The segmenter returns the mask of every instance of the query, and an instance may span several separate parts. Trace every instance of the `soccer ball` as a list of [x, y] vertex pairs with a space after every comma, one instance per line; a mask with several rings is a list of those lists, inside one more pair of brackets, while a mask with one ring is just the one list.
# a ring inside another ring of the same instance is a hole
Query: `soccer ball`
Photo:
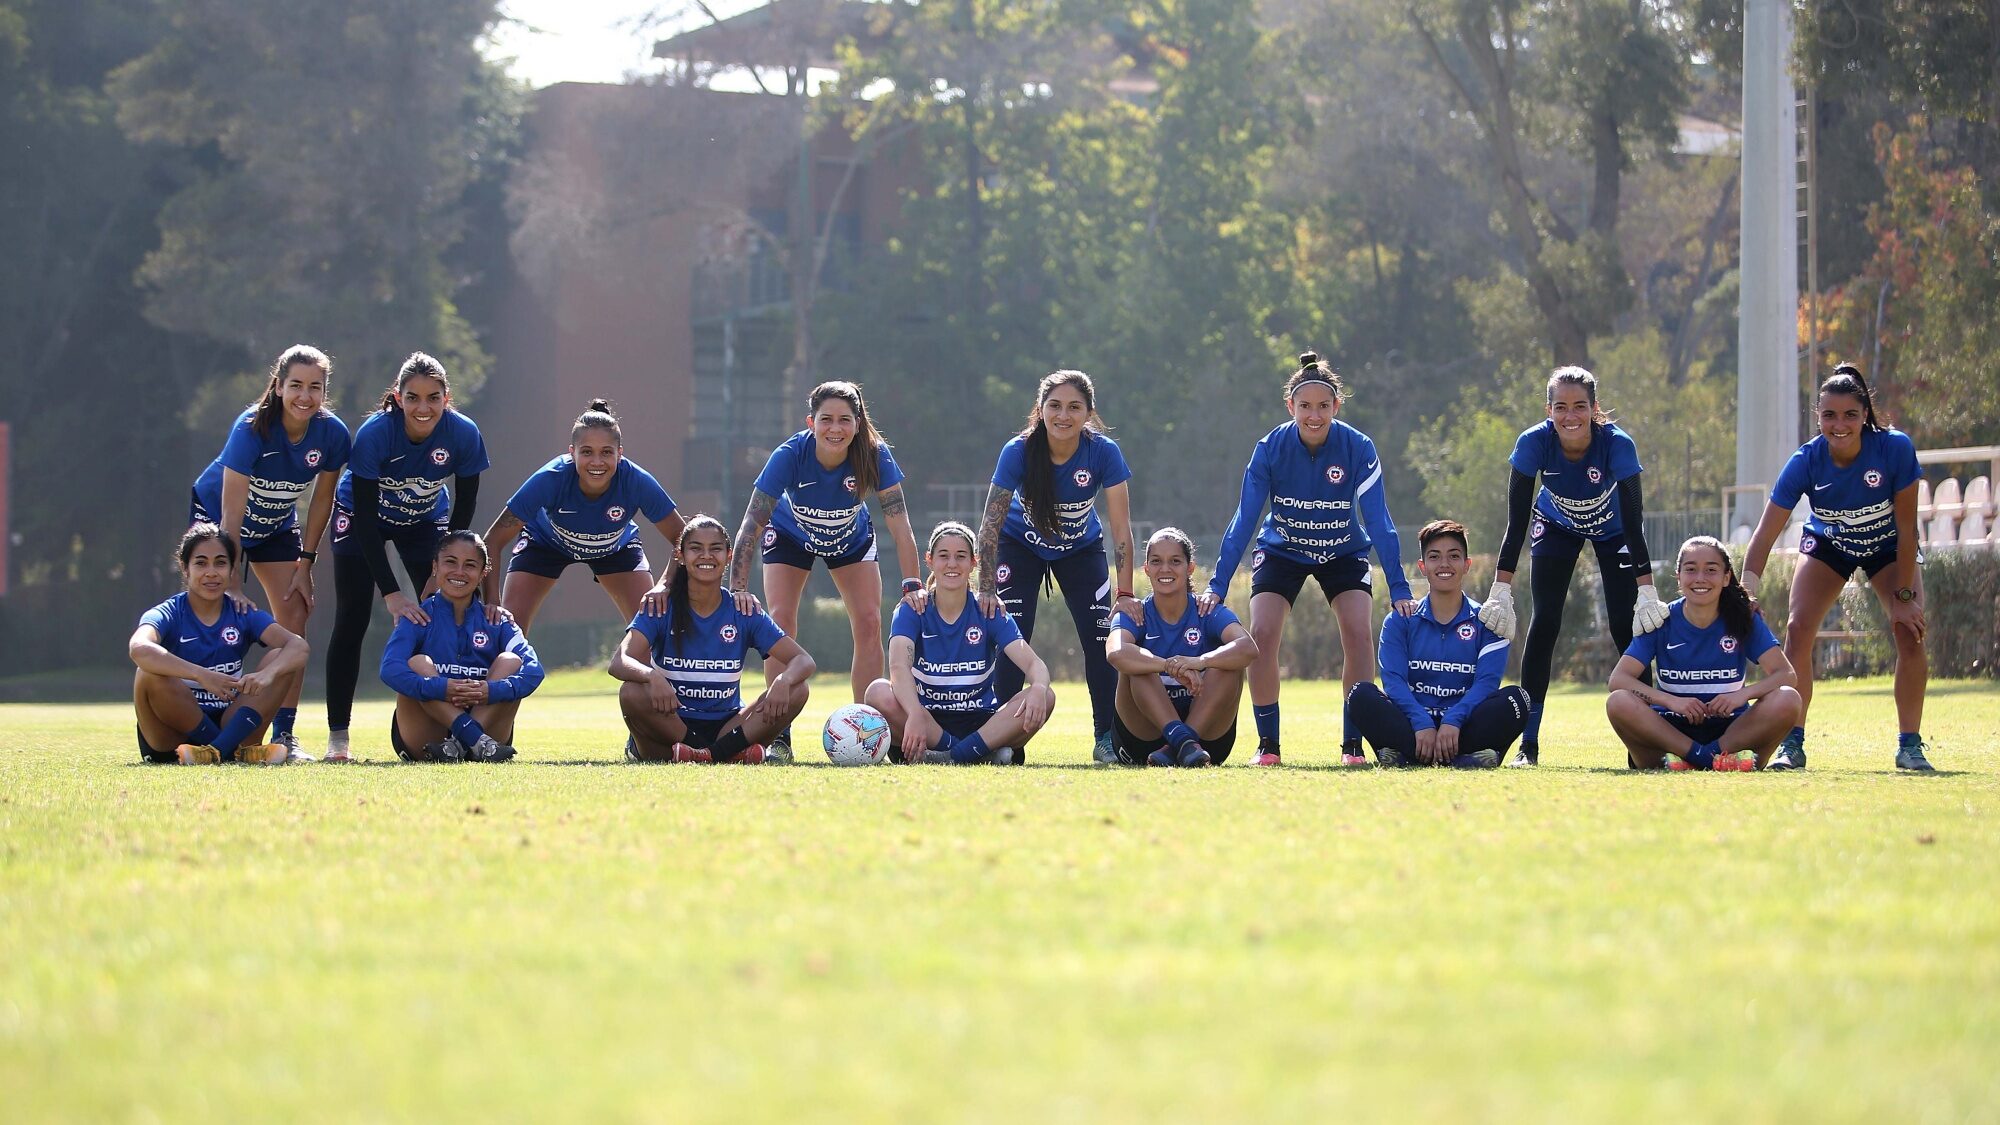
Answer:
[[866, 705], [850, 704], [839, 708], [830, 716], [823, 731], [823, 746], [831, 762], [838, 766], [866, 766], [878, 764], [884, 758], [890, 743], [889, 724], [880, 712]]

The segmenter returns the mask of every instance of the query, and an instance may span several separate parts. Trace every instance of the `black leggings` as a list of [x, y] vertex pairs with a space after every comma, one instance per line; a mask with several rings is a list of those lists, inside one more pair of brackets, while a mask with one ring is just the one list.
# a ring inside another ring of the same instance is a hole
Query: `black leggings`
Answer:
[[[1531, 620], [1524, 648], [1520, 682], [1533, 704], [1524, 736], [1524, 742], [1536, 743], [1566, 598], [1580, 551], [1574, 554], [1559, 551], [1531, 556], [1530, 585], [1532, 596]], [[1630, 554], [1621, 554], [1622, 539], [1591, 541], [1598, 561], [1608, 622], [1616, 655], [1622, 655], [1631, 642], [1638, 583]], [[1550, 526], [1546, 535], [1568, 534]]]
[[[998, 592], [1026, 640], [1032, 641], [1041, 589], [1046, 578], [1053, 574], [1071, 614], [1084, 659], [1086, 683], [1091, 700], [1095, 733], [1102, 734], [1114, 728], [1117, 675], [1108, 662], [1105, 652], [1111, 601], [1109, 566], [1101, 543], [1081, 548], [1058, 560], [1046, 560], [1024, 544], [1002, 536], [998, 554]], [[997, 688], [999, 703], [1006, 704], [1025, 684], [1025, 674], [1012, 660], [1000, 659]]]
[[[363, 645], [379, 595], [366, 560], [361, 554], [334, 554], [335, 604], [333, 624], [326, 661], [326, 702], [329, 730], [348, 730], [360, 669]], [[428, 542], [415, 542], [416, 537], [388, 538], [400, 557], [416, 591], [412, 596], [419, 600], [431, 572], [434, 547]]]
[[[1520, 686], [1502, 688], [1473, 708], [1460, 730], [1459, 754], [1490, 749], [1503, 756], [1524, 730], [1529, 717], [1529, 696]], [[1415, 731], [1408, 716], [1375, 684], [1367, 681], [1357, 683], [1347, 701], [1348, 717], [1364, 739], [1377, 749], [1378, 755], [1383, 748], [1409, 753], [1415, 750]]]

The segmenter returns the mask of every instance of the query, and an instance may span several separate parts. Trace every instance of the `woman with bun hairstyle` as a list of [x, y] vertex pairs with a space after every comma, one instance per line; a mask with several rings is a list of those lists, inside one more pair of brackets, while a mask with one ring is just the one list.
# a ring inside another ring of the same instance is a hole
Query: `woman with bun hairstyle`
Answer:
[[1801, 498], [1810, 500], [1811, 510], [1792, 583], [1784, 649], [1796, 674], [1801, 716], [1770, 761], [1769, 769], [1805, 769], [1805, 718], [1813, 693], [1814, 655], [1819, 628], [1855, 569], [1862, 570], [1891, 622], [1896, 653], [1894, 695], [1899, 731], [1895, 767], [1904, 771], [1932, 772], [1920, 730], [1929, 672], [1923, 640], [1927, 628], [1916, 512], [1920, 469], [1912, 439], [1878, 421], [1868, 385], [1857, 366], [1842, 363], [1819, 387], [1817, 414], [1820, 433], [1793, 454], [1780, 475], [1745, 555], [1743, 583], [1754, 598], [1771, 550]]
[[1155, 532], [1146, 545], [1145, 569], [1151, 589], [1138, 614], [1118, 613], [1107, 638], [1107, 660], [1118, 673], [1116, 722], [1120, 759], [1124, 764], [1197, 769], [1225, 763], [1234, 745], [1245, 671], [1259, 656], [1255, 642], [1230, 609], [1218, 606], [1203, 610], [1189, 594], [1194, 568], [1194, 540], [1178, 528], [1167, 527]]
[[655, 586], [636, 521], [642, 514], [670, 544], [677, 542], [684, 523], [672, 498], [647, 470], [622, 456], [622, 430], [608, 400], [594, 399], [574, 422], [568, 452], [555, 458], [531, 475], [515, 492], [484, 536], [491, 551], [510, 551], [503, 591], [498, 567], [487, 575], [485, 594], [488, 604], [499, 604], [525, 632], [564, 570], [575, 562], [585, 564], [627, 621], [645, 604], [651, 610], [665, 605], [666, 580]]
[[[1132, 474], [1117, 443], [1107, 435], [1095, 407], [1095, 386], [1082, 370], [1058, 370], [1043, 378], [1025, 426], [1000, 452], [978, 534], [979, 596], [982, 612], [992, 615], [1003, 603], [1026, 641], [1032, 641], [1042, 587], [1051, 579], [1061, 587], [1080, 644], [1093, 714], [1094, 760], [1103, 766], [1119, 762], [1114, 734], [1117, 675], [1105, 656], [1111, 610], [1141, 612], [1133, 593], [1134, 551], [1127, 482]], [[999, 667], [998, 701], [1005, 705], [1021, 691], [1025, 673], [1010, 662]], [[1113, 556], [1108, 565], [1103, 544], [1108, 526]], [[1100, 522], [1096, 501], [1102, 495], [1105, 518]]]
[[[1279, 659], [1287, 617], [1308, 576], [1315, 579], [1334, 612], [1343, 652], [1343, 697], [1376, 675], [1371, 632], [1372, 580], [1367, 556], [1372, 547], [1382, 564], [1396, 613], [1407, 616], [1418, 608], [1401, 566], [1399, 537], [1385, 500], [1381, 461], [1371, 438], [1336, 417], [1349, 394], [1337, 374], [1315, 352], [1305, 352], [1283, 388], [1290, 420], [1260, 439], [1245, 470], [1239, 505], [1225, 533], [1209, 585], [1198, 601], [1205, 613], [1225, 600], [1232, 576], [1256, 532], [1248, 626], [1258, 652], [1247, 679], [1260, 742], [1254, 765], [1280, 766]], [[1359, 729], [1344, 715], [1341, 754], [1344, 765], [1367, 764]]]
[[1582, 367], [1566, 366], [1553, 371], [1546, 388], [1547, 419], [1520, 434], [1510, 458], [1509, 519], [1498, 557], [1496, 575], [1480, 611], [1481, 621], [1498, 636], [1511, 640], [1516, 630], [1512, 583], [1524, 538], [1530, 547], [1533, 610], [1523, 654], [1521, 685], [1531, 698], [1532, 710], [1514, 766], [1535, 766], [1539, 760], [1539, 727], [1569, 585], [1583, 546], [1588, 542], [1596, 555], [1613, 643], [1623, 653], [1635, 636], [1657, 629], [1666, 619], [1666, 607], [1656, 593], [1644, 536], [1640, 462], [1633, 441], [1599, 404], [1597, 378]]
[[[433, 561], [445, 533], [470, 528], [481, 475], [491, 464], [477, 424], [453, 406], [448, 376], [441, 362], [419, 351], [406, 358], [377, 409], [356, 431], [351, 458], [339, 481], [333, 523], [335, 614], [326, 663], [328, 743], [324, 761], [350, 761], [349, 727], [364, 643], [377, 599], [386, 604], [392, 620], [427, 625], [427, 613], [419, 603], [430, 588]], [[405, 594], [391, 568], [388, 547], [393, 545], [412, 587]]]
[[[315, 347], [295, 344], [280, 355], [270, 370], [263, 394], [235, 420], [222, 451], [193, 484], [189, 523], [215, 522], [256, 576], [275, 620], [291, 633], [303, 636], [315, 599], [312, 569], [333, 509], [337, 476], [349, 457], [352, 440], [347, 426], [333, 413], [329, 393], [332, 359]], [[303, 679], [294, 680], [271, 719], [271, 741], [284, 746], [291, 760], [312, 760], [295, 737], [294, 726]], [[301, 530], [296, 508], [309, 487], [314, 493]], [[241, 572], [231, 574], [227, 593], [242, 599]]]

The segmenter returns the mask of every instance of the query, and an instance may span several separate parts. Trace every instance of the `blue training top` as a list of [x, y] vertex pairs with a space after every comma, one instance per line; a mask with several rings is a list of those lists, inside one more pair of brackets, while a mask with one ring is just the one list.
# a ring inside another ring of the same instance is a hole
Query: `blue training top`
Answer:
[[1571, 462], [1563, 452], [1553, 420], [1545, 420], [1521, 433], [1508, 462], [1515, 470], [1529, 476], [1540, 474], [1542, 487], [1535, 500], [1535, 511], [1547, 522], [1580, 537], [1596, 541], [1613, 538], [1623, 533], [1622, 518], [1615, 496], [1618, 483], [1643, 472], [1633, 440], [1614, 423], [1591, 424], [1592, 442], [1581, 459]]
[[1894, 496], [1922, 476], [1912, 438], [1898, 430], [1875, 431], [1864, 428], [1861, 433], [1861, 450], [1853, 462], [1844, 467], [1835, 465], [1824, 434], [1811, 439], [1790, 457], [1770, 495], [1770, 503], [1787, 510], [1794, 509], [1803, 496], [1812, 502], [1807, 530], [1857, 560], [1897, 550]]
[[202, 514], [220, 524], [223, 517], [222, 486], [225, 467], [249, 477], [249, 492], [239, 534], [240, 545], [250, 547], [296, 524], [296, 504], [320, 474], [341, 469], [349, 459], [352, 442], [348, 428], [337, 416], [323, 411], [311, 420], [303, 437], [296, 444], [288, 439], [281, 420], [274, 420], [267, 435], [259, 438], [252, 423], [256, 408], [246, 409], [233, 425], [220, 455], [210, 463], [192, 487]]
[[921, 614], [899, 601], [892, 617], [891, 637], [908, 637], [914, 644], [913, 674], [920, 703], [927, 710], [990, 712], [998, 708], [994, 677], [1006, 648], [1021, 637], [1018, 627], [1003, 605], [992, 618], [982, 615], [977, 599], [969, 597], [955, 621], [945, 622], [933, 597]]
[[1685, 598], [1668, 603], [1668, 619], [1660, 629], [1634, 638], [1624, 654], [1656, 668], [1656, 685], [1661, 691], [1678, 696], [1707, 698], [1744, 688], [1746, 668], [1779, 644], [1761, 614], [1753, 615], [1751, 633], [1745, 641], [1727, 634], [1721, 615], [1705, 629], [1695, 628], [1684, 616]]
[[[1127, 632], [1147, 651], [1163, 659], [1179, 656], [1198, 656], [1225, 644], [1224, 635], [1229, 626], [1240, 624], [1240, 619], [1228, 607], [1218, 605], [1205, 615], [1201, 614], [1193, 597], [1189, 596], [1179, 619], [1169, 622], [1160, 613], [1151, 594], [1142, 601], [1143, 622], [1136, 621], [1123, 611], [1115, 615], [1111, 628]], [[1190, 697], [1188, 689], [1177, 680], [1162, 672], [1159, 676], [1170, 698], [1177, 700]]]
[[747, 615], [738, 612], [733, 594], [724, 588], [718, 608], [706, 618], [690, 610], [691, 630], [685, 638], [672, 637], [673, 613], [671, 603], [665, 613], [654, 615], [640, 612], [629, 625], [629, 631], [636, 632], [650, 645], [653, 664], [664, 672], [679, 699], [679, 712], [686, 717], [711, 720], [728, 719], [742, 709], [740, 686], [745, 654], [753, 649], [768, 659], [771, 649], [787, 635], [762, 609]]
[[1441, 622], [1432, 611], [1430, 596], [1420, 599], [1417, 613], [1407, 618], [1392, 612], [1383, 621], [1377, 653], [1383, 690], [1418, 730], [1446, 725], [1462, 727], [1472, 711], [1499, 688], [1508, 661], [1509, 642], [1488, 629], [1477, 617], [1481, 603], [1464, 596], [1457, 615]]
[[[769, 525], [803, 544], [809, 553], [824, 558], [838, 558], [859, 551], [872, 534], [872, 522], [856, 480], [845, 458], [830, 470], [818, 463], [816, 438], [810, 429], [798, 432], [774, 449], [753, 485], [756, 490], [778, 499]], [[905, 479], [887, 444], [876, 443], [877, 493], [899, 484]]]
[[[232, 676], [242, 675], [245, 655], [252, 644], [263, 644], [263, 634], [276, 622], [273, 616], [260, 609], [239, 610], [233, 598], [223, 597], [219, 616], [213, 625], [203, 623], [191, 607], [187, 593], [181, 591], [143, 614], [139, 624], [152, 626], [167, 652], [201, 667]], [[226, 708], [231, 701], [212, 695], [193, 680], [184, 680], [193, 691], [196, 703], [207, 710]]]
[[1259, 441], [1244, 472], [1240, 502], [1223, 538], [1208, 588], [1218, 597], [1223, 597], [1249, 543], [1252, 528], [1270, 504], [1255, 541], [1260, 549], [1309, 567], [1376, 549], [1395, 601], [1412, 597], [1400, 560], [1400, 541], [1381, 486], [1381, 462], [1370, 437], [1336, 418], [1318, 450], [1308, 450], [1294, 421], [1278, 426]]
[[[476, 595], [467, 609], [463, 623], [456, 622], [454, 606], [441, 591], [425, 599], [421, 604], [431, 623], [421, 626], [400, 617], [384, 649], [379, 672], [381, 680], [400, 695], [419, 700], [441, 700], [447, 697], [447, 682], [452, 679], [486, 680], [498, 655], [511, 651], [523, 661], [523, 668], [509, 676], [489, 683], [489, 702], [505, 702], [527, 698], [540, 684], [546, 675], [532, 646], [514, 622], [490, 620], [483, 601]], [[424, 677], [410, 668], [409, 662], [414, 655], [425, 655], [434, 662], [440, 675]]]
[[1093, 503], [1099, 491], [1128, 481], [1132, 474], [1116, 441], [1095, 430], [1085, 428], [1077, 449], [1068, 460], [1054, 466], [1055, 538], [1044, 536], [1027, 517], [1021, 494], [1026, 472], [1026, 437], [1017, 435], [1002, 447], [991, 484], [1013, 494], [1001, 534], [1030, 548], [1042, 559], [1053, 561], [1100, 542], [1104, 530]]
[[355, 433], [350, 460], [338, 483], [337, 504], [351, 512], [353, 508], [353, 481], [355, 477], [379, 482], [379, 523], [393, 528], [447, 523], [451, 500], [444, 484], [454, 476], [475, 477], [491, 466], [480, 431], [471, 419], [454, 409], [443, 412], [429, 437], [419, 443], [408, 440], [404, 417], [400, 410], [378, 412], [370, 416]]
[[572, 456], [566, 454], [556, 457], [529, 477], [507, 502], [506, 509], [523, 521], [528, 539], [578, 562], [612, 555], [638, 539], [639, 532], [633, 517], [639, 514], [656, 523], [677, 510], [674, 501], [650, 473], [621, 455], [604, 493], [596, 498], [585, 498]]

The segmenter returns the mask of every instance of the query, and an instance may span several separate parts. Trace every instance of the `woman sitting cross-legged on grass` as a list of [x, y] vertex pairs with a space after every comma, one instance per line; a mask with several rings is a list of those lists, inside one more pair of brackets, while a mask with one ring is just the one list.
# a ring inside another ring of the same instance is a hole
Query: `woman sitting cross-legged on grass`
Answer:
[[1137, 619], [1123, 612], [1116, 615], [1107, 640], [1107, 658], [1118, 674], [1115, 702], [1118, 760], [1133, 765], [1200, 767], [1225, 762], [1235, 741], [1238, 707], [1247, 669], [1258, 656], [1257, 645], [1233, 611], [1219, 604], [1204, 614], [1189, 593], [1195, 544], [1183, 531], [1170, 527], [1157, 530], [1146, 545], [1144, 569], [1152, 589]]
[[[931, 531], [926, 559], [931, 575], [924, 607], [920, 612], [907, 602], [898, 605], [893, 616], [889, 654], [890, 676], [868, 684], [864, 700], [883, 714], [890, 726], [893, 754], [905, 762], [1022, 764], [1024, 742], [1044, 725], [1055, 702], [1047, 667], [1024, 639], [1003, 604], [989, 616], [969, 594], [977, 562], [973, 532], [964, 524], [948, 520]], [[1025, 688], [1003, 707], [997, 701], [994, 680], [1003, 655], [1026, 674]]]
[[1412, 616], [1388, 615], [1382, 625], [1378, 657], [1382, 686], [1363, 680], [1347, 696], [1348, 719], [1374, 749], [1382, 766], [1448, 765], [1458, 768], [1495, 768], [1529, 721], [1531, 700], [1523, 687], [1500, 688], [1510, 644], [1478, 619], [1480, 604], [1462, 594], [1467, 562], [1466, 528], [1453, 520], [1437, 520], [1420, 530], [1421, 570], [1431, 587]]
[[405, 760], [502, 762], [516, 755], [511, 745], [519, 703], [541, 684], [545, 672], [517, 623], [490, 613], [479, 592], [491, 566], [485, 542], [470, 530], [455, 530], [440, 538], [433, 570], [439, 590], [420, 604], [426, 623], [400, 618], [386, 644], [380, 670], [381, 679], [398, 694], [390, 732], [393, 749]]
[[[765, 742], [786, 729], [804, 707], [816, 665], [812, 658], [752, 601], [747, 612], [738, 597], [723, 586], [732, 555], [728, 533], [717, 519], [703, 514], [689, 519], [680, 535], [664, 613], [639, 612], [611, 660], [608, 673], [621, 681], [619, 704], [630, 733], [625, 749], [633, 761], [755, 763], [789, 761], [789, 755], [767, 754]], [[740, 685], [745, 655], [754, 648], [774, 671], [763, 694], [747, 707], [742, 706]]]
[[[1741, 584], [1720, 541], [1699, 535], [1686, 541], [1678, 552], [1676, 570], [1682, 597], [1669, 604], [1667, 621], [1660, 629], [1635, 638], [1611, 673], [1607, 712], [1612, 725], [1628, 748], [1629, 764], [1636, 768], [1709, 769], [1743, 772], [1763, 766], [1802, 712], [1802, 699], [1794, 687], [1795, 671]], [[1755, 684], [1745, 685], [1745, 671], [1754, 660], [1764, 674]], [[1656, 669], [1656, 688], [1640, 681], [1649, 663]]]
[[[240, 559], [238, 543], [214, 523], [202, 521], [190, 526], [180, 540], [177, 557], [185, 589], [144, 614], [127, 647], [136, 667], [133, 694], [141, 759], [155, 763], [210, 764], [227, 761], [277, 764], [287, 760], [283, 744], [263, 744], [260, 738], [303, 674], [308, 654], [307, 641], [276, 623], [273, 615], [231, 597], [228, 590]], [[244, 674], [244, 656], [254, 643], [270, 649], [255, 672]]]

